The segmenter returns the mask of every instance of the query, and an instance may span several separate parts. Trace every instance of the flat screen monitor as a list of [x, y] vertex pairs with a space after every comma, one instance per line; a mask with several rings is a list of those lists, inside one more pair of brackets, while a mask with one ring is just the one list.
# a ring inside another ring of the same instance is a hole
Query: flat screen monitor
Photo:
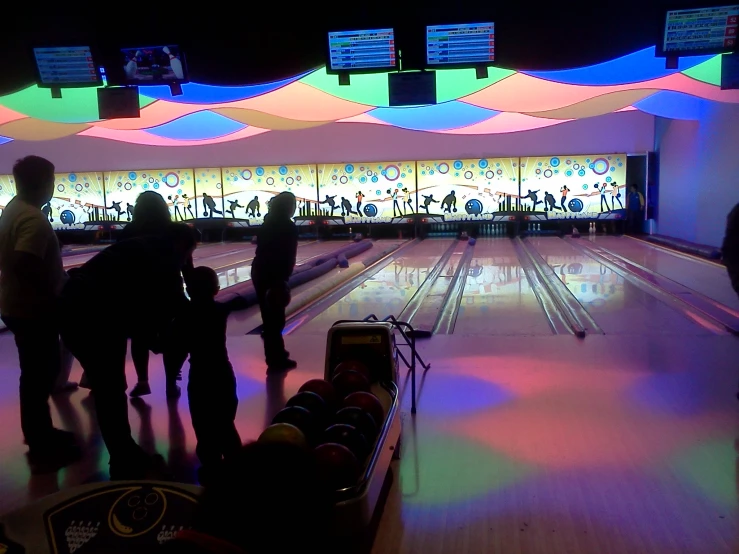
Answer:
[[180, 47], [176, 45], [124, 48], [121, 52], [124, 76], [124, 82], [135, 85], [146, 85], [180, 83], [188, 83], [188, 73], [184, 55]]
[[436, 73], [432, 71], [422, 71], [418, 72], [410, 72], [388, 73], [388, 80], [389, 102], [390, 107], [413, 106], [432, 105], [437, 103], [436, 78]]
[[93, 58], [90, 46], [60, 46], [58, 47], [39, 47], [33, 49], [37, 71], [37, 82], [40, 87], [55, 88], [71, 88], [102, 85], [102, 80], [99, 70]]
[[659, 53], [663, 56], [682, 56], [715, 54], [733, 51], [736, 47], [737, 42], [737, 30], [739, 26], [739, 4], [714, 7], [679, 10], [671, 10], [666, 13], [663, 36]]
[[328, 46], [329, 52], [327, 70], [332, 73], [354, 73], [388, 71], [397, 68], [397, 61], [394, 32], [392, 28], [382, 29], [328, 32]]
[[492, 63], [495, 58], [495, 45], [494, 22], [484, 23], [433, 25], [426, 27], [426, 51], [427, 65], [431, 67], [449, 67], [478, 66]]

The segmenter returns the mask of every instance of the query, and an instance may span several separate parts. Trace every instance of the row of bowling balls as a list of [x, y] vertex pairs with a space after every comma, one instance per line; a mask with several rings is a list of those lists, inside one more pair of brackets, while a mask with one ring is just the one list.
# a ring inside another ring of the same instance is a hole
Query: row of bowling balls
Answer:
[[369, 389], [369, 380], [364, 376], [362, 370], [338, 367], [331, 382], [320, 379], [310, 380], [300, 387], [299, 392], [288, 400], [286, 407], [279, 412], [258, 439], [263, 442], [286, 442], [306, 448], [311, 448], [326, 480], [337, 490], [356, 485], [368, 458], [372, 452], [385, 420], [385, 410], [380, 401]]

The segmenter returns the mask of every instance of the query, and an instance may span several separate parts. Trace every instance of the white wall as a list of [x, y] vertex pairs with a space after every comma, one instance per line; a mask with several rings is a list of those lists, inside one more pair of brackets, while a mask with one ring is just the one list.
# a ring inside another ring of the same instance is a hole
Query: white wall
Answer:
[[655, 136], [655, 146], [659, 153], [660, 163], [659, 183], [660, 187], [658, 233], [713, 246], [720, 246], [723, 239], [726, 216], [732, 207], [739, 202], [739, 105], [732, 104], [706, 103], [699, 121], [684, 121], [657, 119]]
[[0, 146], [0, 174], [10, 174], [15, 159], [30, 154], [41, 155], [51, 160], [60, 172], [103, 171], [109, 170], [210, 167], [304, 163], [357, 162], [469, 158], [477, 157], [597, 154], [646, 152], [652, 149], [654, 141], [654, 117], [638, 111], [630, 111], [572, 121], [536, 130], [494, 135], [457, 135], [412, 131], [383, 125], [338, 123], [298, 131], [274, 131], [237, 141], [205, 146], [160, 147], [144, 146], [94, 138], [74, 136], [50, 141], [15, 141]]

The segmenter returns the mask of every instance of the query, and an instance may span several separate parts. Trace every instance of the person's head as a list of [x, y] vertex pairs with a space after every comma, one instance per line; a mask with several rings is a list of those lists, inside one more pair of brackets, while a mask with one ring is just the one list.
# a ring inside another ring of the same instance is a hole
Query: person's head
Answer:
[[636, 192], [638, 189], [636, 184], [632, 184], [630, 187], [631, 192]]
[[152, 224], [166, 224], [171, 222], [171, 218], [168, 205], [164, 199], [159, 193], [152, 191], [145, 191], [138, 196], [133, 209], [132, 220], [137, 223]]
[[212, 268], [205, 266], [198, 266], [191, 270], [187, 276], [187, 292], [190, 298], [195, 301], [203, 301], [212, 300], [220, 290], [219, 280], [217, 274]]
[[17, 193], [20, 198], [26, 202], [35, 206], [40, 207], [49, 202], [53, 195], [54, 187], [54, 176], [55, 166], [49, 161], [44, 158], [38, 156], [30, 155], [18, 160], [13, 167], [13, 174], [16, 186]]
[[315, 460], [310, 452], [293, 445], [255, 442], [243, 446], [240, 452], [221, 466], [215, 481], [205, 488], [193, 524], [193, 530], [227, 541], [251, 553], [282, 553], [304, 551], [324, 551], [327, 529], [332, 513], [332, 493], [322, 480]]
[[269, 211], [270, 217], [277, 219], [291, 219], [295, 213], [296, 207], [296, 198], [291, 192], [282, 192], [272, 198], [269, 204]]
[[182, 266], [191, 258], [192, 254], [196, 247], [197, 241], [193, 230], [188, 225], [181, 223], [171, 223], [166, 230], [166, 236], [171, 239], [175, 254]]

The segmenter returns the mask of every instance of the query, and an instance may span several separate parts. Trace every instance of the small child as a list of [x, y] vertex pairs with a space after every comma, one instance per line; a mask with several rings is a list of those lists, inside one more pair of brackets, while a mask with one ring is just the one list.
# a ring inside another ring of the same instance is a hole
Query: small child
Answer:
[[189, 353], [190, 361], [188, 396], [192, 422], [197, 440], [196, 453], [202, 465], [197, 475], [202, 485], [207, 481], [209, 472], [213, 472], [222, 460], [236, 454], [243, 445], [234, 423], [238, 404], [236, 380], [226, 347], [226, 331], [228, 315], [233, 311], [247, 308], [248, 304], [242, 297], [237, 297], [226, 303], [215, 302], [215, 297], [220, 289], [217, 275], [213, 269], [201, 266], [190, 270], [187, 280], [187, 291], [190, 298], [190, 304], [175, 324], [175, 331]]

